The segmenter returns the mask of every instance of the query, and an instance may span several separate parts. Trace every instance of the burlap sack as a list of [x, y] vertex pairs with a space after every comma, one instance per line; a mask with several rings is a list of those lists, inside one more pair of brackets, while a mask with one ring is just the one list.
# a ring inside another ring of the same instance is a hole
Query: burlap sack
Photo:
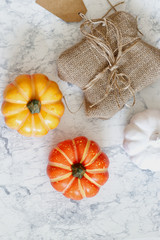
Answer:
[[[86, 112], [89, 118], [102, 118], [107, 119], [112, 117], [115, 113], [121, 109], [124, 105], [134, 94], [155, 81], [160, 77], [160, 50], [146, 43], [140, 39], [137, 40], [138, 34], [137, 22], [135, 18], [128, 13], [124, 12], [116, 12], [107, 18], [112, 21], [118, 29], [122, 37], [123, 51], [125, 47], [132, 42], [130, 49], [123, 54], [116, 65], [118, 73], [122, 73], [127, 76], [130, 81], [130, 85], [131, 91], [127, 88], [120, 92], [113, 88], [105, 98], [101, 101], [105, 95], [108, 83], [108, 78], [111, 71], [109, 69], [106, 71], [102, 71], [109, 65], [105, 58], [88, 39], [84, 39], [79, 43], [66, 51], [59, 57], [58, 64], [58, 72], [61, 79], [76, 85], [85, 90], [84, 92]], [[109, 25], [106, 33], [103, 26], [98, 26], [98, 30], [104, 35], [107, 35], [107, 39], [115, 55], [117, 54], [116, 50], [117, 42], [115, 31], [111, 25]], [[87, 84], [96, 77], [98, 73], [101, 73], [100, 77], [90, 88], [86, 88]]]

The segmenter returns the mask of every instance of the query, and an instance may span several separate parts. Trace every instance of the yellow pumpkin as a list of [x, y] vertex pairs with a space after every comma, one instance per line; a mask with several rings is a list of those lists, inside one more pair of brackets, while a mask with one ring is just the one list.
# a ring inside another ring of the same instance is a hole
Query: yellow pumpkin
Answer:
[[8, 127], [15, 129], [21, 134], [28, 137], [33, 136], [42, 136], [48, 133], [48, 131], [57, 127], [64, 112], [64, 106], [62, 102], [62, 98], [63, 96], [58, 86], [54, 81], [50, 81], [45, 75], [41, 74], [35, 74], [33, 75], [21, 75], [16, 78], [14, 82], [13, 82], [7, 86], [4, 92], [4, 101], [2, 105], [2, 112], [5, 118], [5, 121]]

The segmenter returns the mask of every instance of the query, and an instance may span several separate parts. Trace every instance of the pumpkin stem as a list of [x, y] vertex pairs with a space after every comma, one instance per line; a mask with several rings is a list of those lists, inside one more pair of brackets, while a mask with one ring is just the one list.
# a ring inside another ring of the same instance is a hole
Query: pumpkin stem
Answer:
[[156, 141], [160, 140], [160, 133], [157, 132], [153, 134], [152, 135], [150, 139], [150, 140], [155, 141]]
[[34, 99], [32, 100], [29, 102], [28, 102], [27, 106], [30, 111], [32, 114], [39, 113], [41, 109], [41, 104], [39, 100]]
[[78, 178], [81, 179], [84, 175], [86, 170], [84, 166], [80, 163], [75, 163], [77, 164], [74, 164], [71, 166], [72, 170], [72, 174], [73, 176]]
[[152, 135], [150, 138], [150, 145], [156, 148], [156, 147], [160, 147], [160, 133], [157, 132], [153, 134]]

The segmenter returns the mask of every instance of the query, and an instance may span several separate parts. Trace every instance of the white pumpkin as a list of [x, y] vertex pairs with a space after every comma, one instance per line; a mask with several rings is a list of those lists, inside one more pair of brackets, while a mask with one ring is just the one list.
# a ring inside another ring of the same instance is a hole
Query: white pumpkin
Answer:
[[160, 171], [160, 111], [158, 110], [151, 110], [149, 109], [145, 111], [137, 114], [132, 118], [129, 125], [125, 128], [124, 135], [124, 140], [123, 144], [124, 148], [133, 161], [139, 168], [144, 169], [148, 169], [152, 171]]

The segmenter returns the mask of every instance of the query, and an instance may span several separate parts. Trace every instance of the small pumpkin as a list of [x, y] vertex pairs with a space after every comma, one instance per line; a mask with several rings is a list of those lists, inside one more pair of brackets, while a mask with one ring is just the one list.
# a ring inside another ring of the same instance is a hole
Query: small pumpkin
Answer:
[[105, 184], [109, 176], [108, 172], [109, 160], [106, 154], [101, 151], [99, 146], [93, 141], [89, 141], [86, 137], [78, 137], [72, 140], [67, 140], [62, 142], [58, 144], [56, 148], [52, 150], [49, 156], [49, 161], [47, 169], [47, 173], [50, 179], [52, 185], [57, 191], [62, 192], [65, 197], [75, 200], [80, 200], [86, 197], [90, 198], [94, 196], [98, 193], [101, 186]]
[[10, 84], [6, 88], [3, 95], [4, 99], [2, 106], [2, 112], [5, 118], [5, 121], [8, 127], [15, 129], [21, 134], [28, 137], [33, 136], [42, 136], [48, 133], [48, 131], [57, 127], [64, 112], [64, 106], [62, 102], [62, 94], [58, 86], [54, 81], [50, 81], [45, 75], [41, 74], [35, 74], [31, 75], [20, 75]]
[[148, 169], [154, 171], [160, 171], [160, 111], [156, 110], [148, 109], [143, 112], [139, 113], [136, 114], [131, 120], [129, 124], [125, 129], [124, 134], [124, 140], [123, 144], [124, 148], [133, 161], [139, 168], [144, 169]]

